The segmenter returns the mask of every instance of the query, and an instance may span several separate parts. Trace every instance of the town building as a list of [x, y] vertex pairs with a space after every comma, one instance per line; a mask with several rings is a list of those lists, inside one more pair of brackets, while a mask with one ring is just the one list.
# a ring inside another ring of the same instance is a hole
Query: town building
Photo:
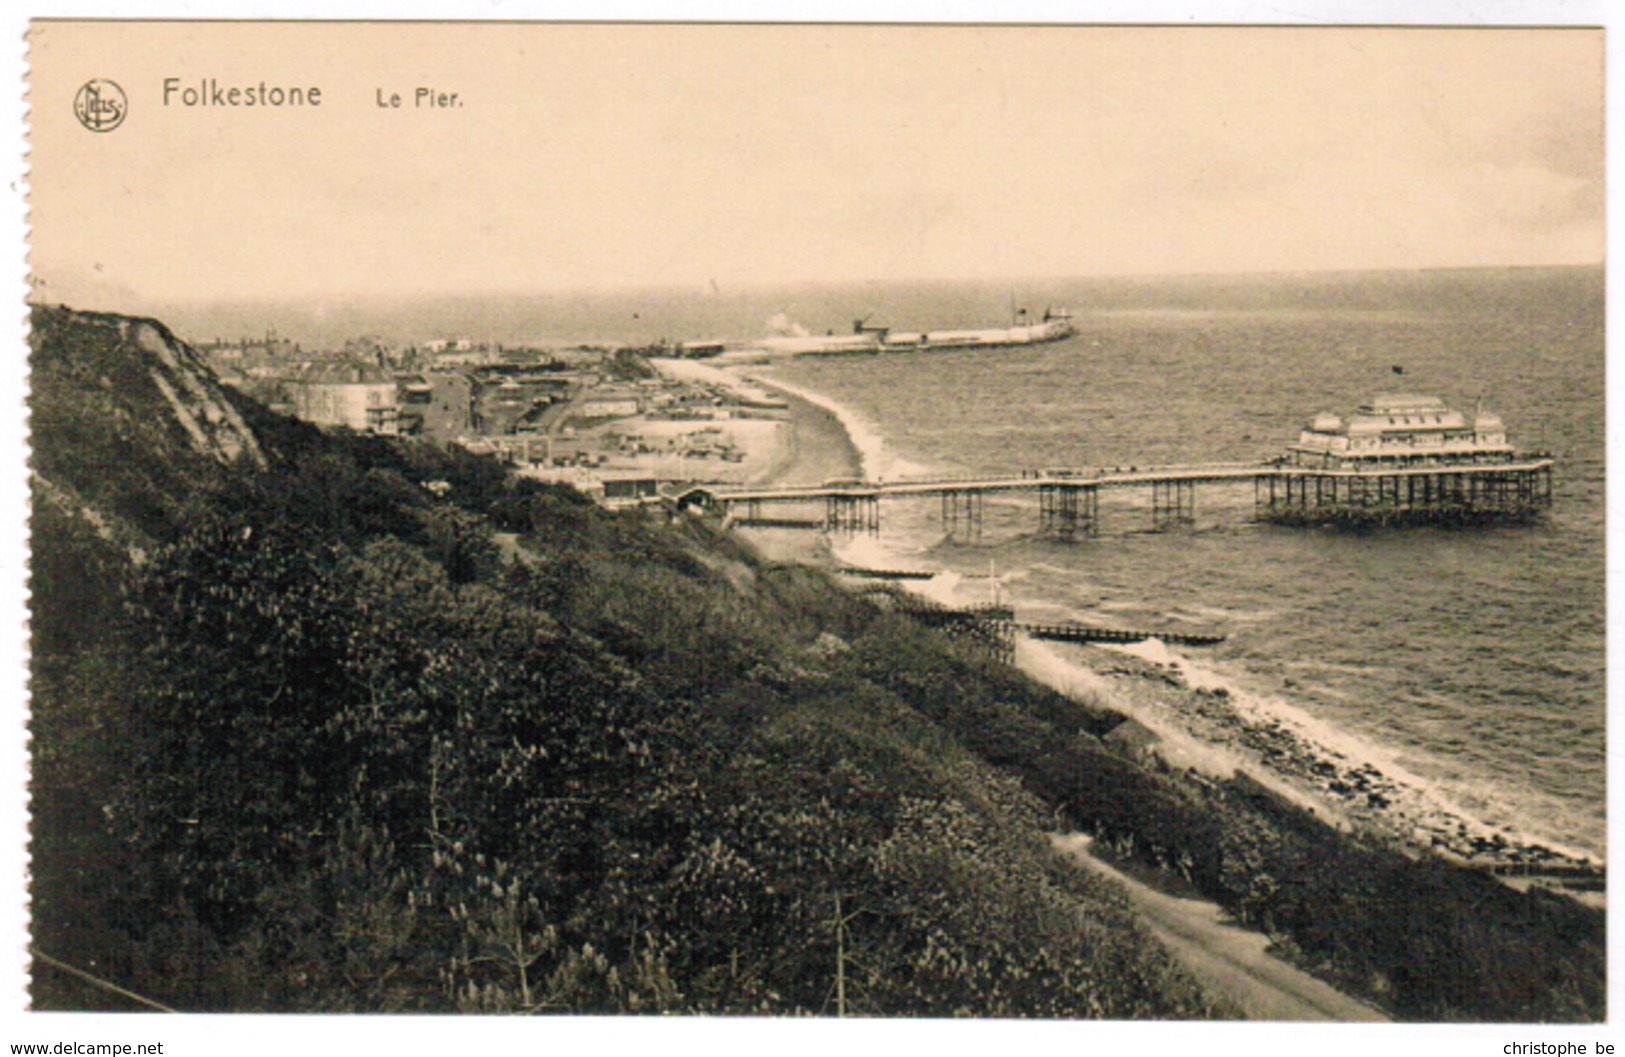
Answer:
[[469, 375], [459, 372], [426, 372], [421, 374], [403, 375], [396, 380], [399, 396], [399, 431], [404, 434], [421, 436], [440, 441], [450, 441], [475, 434], [474, 407], [475, 382]]
[[344, 427], [360, 432], [392, 434], [397, 433], [398, 417], [396, 385], [393, 381], [326, 381], [302, 380], [287, 383], [287, 388], [294, 415], [315, 425]]

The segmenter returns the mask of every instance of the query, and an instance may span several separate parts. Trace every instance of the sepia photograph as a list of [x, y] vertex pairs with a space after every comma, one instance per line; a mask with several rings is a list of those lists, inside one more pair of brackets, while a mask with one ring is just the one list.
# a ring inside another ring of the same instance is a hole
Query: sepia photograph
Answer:
[[409, 1014], [745, 1020], [1498, 1025], [1481, 1048], [1607, 1038], [1605, 27], [1593, 24], [1428, 25], [187, 20], [34, 18], [27, 26], [27, 808], [26, 1009], [115, 1015], [96, 1038], [149, 1045], [175, 1021], [133, 1014]]

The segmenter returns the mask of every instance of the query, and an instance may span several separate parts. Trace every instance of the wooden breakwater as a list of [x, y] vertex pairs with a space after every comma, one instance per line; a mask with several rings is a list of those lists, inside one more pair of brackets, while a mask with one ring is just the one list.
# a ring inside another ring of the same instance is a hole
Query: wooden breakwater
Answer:
[[842, 566], [835, 571], [842, 575], [862, 579], [897, 581], [914, 580], [922, 581], [934, 578], [939, 573], [928, 571], [880, 569], [851, 566]]
[[1475, 859], [1465, 859], [1463, 865], [1482, 870], [1500, 878], [1542, 881], [1552, 886], [1577, 892], [1605, 892], [1607, 884], [1605, 865], [1570, 861], [1530, 861], [1526, 860], [1506, 861]]
[[1193, 633], [1106, 628], [1073, 623], [1057, 624], [1038, 624], [1017, 622], [1012, 624], [1013, 629], [1042, 640], [1088, 643], [1109, 643], [1128, 644], [1154, 638], [1169, 644], [1192, 646], [1212, 646], [1225, 642], [1227, 635], [1220, 633]]
[[797, 518], [791, 517], [759, 517], [734, 517], [728, 521], [726, 527], [753, 528], [775, 528], [814, 531], [822, 531], [827, 527], [822, 519]]
[[[864, 589], [863, 594], [886, 599], [887, 608], [907, 615], [920, 623], [995, 649], [1000, 655], [1013, 659], [1016, 633], [1043, 640], [1082, 643], [1131, 644], [1154, 638], [1172, 645], [1203, 647], [1221, 644], [1227, 637], [1224, 633], [1110, 628], [1074, 623], [1049, 624], [1017, 621], [1012, 607], [997, 603], [952, 607], [904, 591], [890, 583], [881, 582]], [[930, 575], [909, 572], [893, 577], [888, 570], [859, 570], [857, 575], [877, 580], [926, 578]]]
[[904, 590], [889, 582], [879, 582], [865, 587], [860, 593], [883, 602], [887, 609], [906, 615], [923, 626], [933, 628], [960, 642], [986, 652], [1003, 662], [1010, 663], [1014, 658], [1014, 612], [1010, 606], [993, 603], [960, 607], [950, 607]]

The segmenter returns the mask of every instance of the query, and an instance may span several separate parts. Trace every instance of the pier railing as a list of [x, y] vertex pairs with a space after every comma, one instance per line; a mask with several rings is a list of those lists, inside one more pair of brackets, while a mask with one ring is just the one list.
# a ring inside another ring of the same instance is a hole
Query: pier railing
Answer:
[[674, 495], [676, 502], [724, 510], [738, 523], [809, 525], [813, 518], [786, 518], [769, 511], [774, 504], [823, 503], [822, 528], [843, 531], [879, 531], [881, 499], [938, 497], [943, 527], [953, 535], [975, 538], [981, 535], [985, 495], [1029, 492], [1037, 496], [1041, 530], [1065, 538], [1099, 533], [1102, 491], [1144, 489], [1149, 493], [1152, 530], [1179, 528], [1195, 524], [1198, 485], [1254, 484], [1254, 520], [1290, 524], [1394, 524], [1414, 522], [1454, 523], [1531, 517], [1551, 506], [1553, 462], [1548, 458], [1526, 458], [1512, 462], [1480, 463], [1398, 464], [1368, 466], [1299, 466], [1277, 459], [1261, 462], [1216, 462], [1022, 470], [1014, 473], [901, 478], [889, 480], [833, 479], [816, 485], [757, 487], [695, 485]]

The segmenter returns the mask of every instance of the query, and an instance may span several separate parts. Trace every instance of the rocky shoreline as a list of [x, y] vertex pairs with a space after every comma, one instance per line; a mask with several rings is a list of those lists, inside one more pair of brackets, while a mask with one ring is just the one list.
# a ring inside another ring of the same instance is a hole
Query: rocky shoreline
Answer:
[[[1437, 854], [1460, 864], [1490, 872], [1514, 884], [1540, 883], [1600, 905], [1605, 866], [1589, 857], [1524, 840], [1460, 816], [1426, 790], [1368, 760], [1355, 760], [1321, 743], [1281, 719], [1252, 707], [1223, 687], [1205, 686], [1188, 678], [1177, 661], [1158, 663], [1121, 650], [1083, 646], [1069, 648], [1066, 658], [1088, 668], [1103, 684], [1096, 692], [1102, 704], [1133, 716], [1144, 716], [1159, 728], [1176, 727], [1196, 743], [1224, 747], [1234, 768], [1312, 808], [1331, 823], [1377, 835], [1409, 852]], [[1166, 761], [1172, 766], [1190, 765], [1174, 751]]]

